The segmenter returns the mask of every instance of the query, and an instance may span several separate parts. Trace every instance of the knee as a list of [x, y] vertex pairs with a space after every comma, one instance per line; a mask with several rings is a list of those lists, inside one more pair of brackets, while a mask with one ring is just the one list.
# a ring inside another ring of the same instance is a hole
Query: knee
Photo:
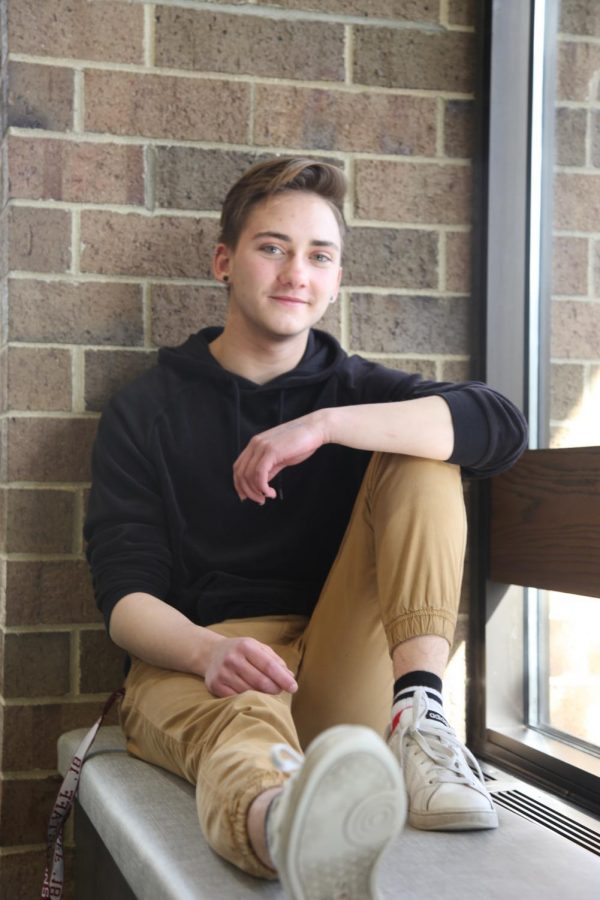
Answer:
[[401, 492], [403, 498], [412, 497], [437, 498], [438, 502], [444, 497], [450, 502], [457, 502], [462, 506], [464, 502], [460, 468], [456, 465], [441, 461], [396, 454], [375, 453], [371, 462], [372, 470], [371, 475], [374, 485], [384, 484], [386, 492], [397, 490]]

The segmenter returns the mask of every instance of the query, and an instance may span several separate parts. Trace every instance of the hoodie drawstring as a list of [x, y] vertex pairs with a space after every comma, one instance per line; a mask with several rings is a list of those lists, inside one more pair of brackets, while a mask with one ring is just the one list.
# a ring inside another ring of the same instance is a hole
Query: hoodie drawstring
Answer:
[[241, 405], [239, 385], [235, 379], [230, 379], [233, 387], [234, 403], [235, 431], [236, 448], [235, 457], [236, 461], [241, 452]]
[[[285, 395], [285, 389], [281, 388], [279, 395], [279, 407], [278, 424], [281, 425], [284, 419]], [[284, 497], [283, 490], [283, 470], [276, 475], [275, 483], [276, 489], [279, 500], [283, 501]]]

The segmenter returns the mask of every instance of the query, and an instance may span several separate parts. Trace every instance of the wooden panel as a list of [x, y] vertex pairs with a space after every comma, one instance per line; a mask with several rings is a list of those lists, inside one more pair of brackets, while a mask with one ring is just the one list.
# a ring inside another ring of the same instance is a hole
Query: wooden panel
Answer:
[[495, 581], [600, 597], [600, 447], [527, 451], [512, 469], [492, 480], [491, 493], [490, 549], [490, 578]]

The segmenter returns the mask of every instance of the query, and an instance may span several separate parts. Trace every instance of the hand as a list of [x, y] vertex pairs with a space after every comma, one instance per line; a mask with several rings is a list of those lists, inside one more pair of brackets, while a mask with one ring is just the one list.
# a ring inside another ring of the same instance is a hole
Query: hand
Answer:
[[285, 466], [298, 464], [308, 458], [321, 446], [327, 442], [324, 426], [324, 411], [317, 411], [270, 429], [254, 436], [235, 462], [233, 468], [235, 489], [241, 500], [250, 499], [263, 506], [266, 498], [274, 499], [277, 493], [269, 483]]
[[225, 697], [251, 690], [255, 690], [270, 694], [278, 694], [285, 690], [293, 694], [298, 688], [293, 674], [288, 668], [283, 659], [268, 646], [252, 638], [242, 637], [240, 638], [224, 638], [214, 644], [205, 673], [205, 682], [210, 692], [218, 697]]

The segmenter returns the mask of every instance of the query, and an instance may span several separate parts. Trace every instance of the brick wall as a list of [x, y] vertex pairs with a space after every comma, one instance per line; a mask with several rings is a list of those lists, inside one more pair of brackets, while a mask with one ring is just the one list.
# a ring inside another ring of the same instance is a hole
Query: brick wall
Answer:
[[[2, 255], [1, 422], [2, 630], [2, 805], [0, 814], [1, 898], [33, 897], [43, 863], [43, 838], [50, 801], [56, 790], [55, 741], [61, 731], [92, 722], [107, 691], [120, 681], [120, 656], [109, 645], [92, 602], [80, 533], [89, 480], [89, 451], [100, 411], [109, 393], [152, 363], [158, 346], [181, 341], [194, 329], [223, 319], [224, 293], [210, 278], [210, 253], [225, 187], [262, 153], [301, 152], [330, 159], [345, 167], [350, 183], [347, 213], [351, 228], [342, 298], [325, 322], [347, 347], [429, 377], [456, 379], [468, 374], [470, 171], [470, 137], [473, 64], [473, 0], [351, 0], [202, 3], [191, 0], [160, 4], [103, 0], [3, 0]], [[452, 698], [462, 711], [463, 655], [457, 651]]]

